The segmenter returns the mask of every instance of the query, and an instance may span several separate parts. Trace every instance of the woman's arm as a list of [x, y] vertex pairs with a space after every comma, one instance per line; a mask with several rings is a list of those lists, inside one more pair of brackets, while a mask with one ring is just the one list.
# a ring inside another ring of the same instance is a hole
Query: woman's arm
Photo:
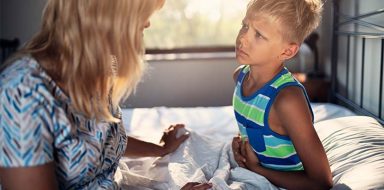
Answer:
[[35, 190], [53, 190], [58, 189], [58, 184], [56, 178], [55, 170], [55, 166], [53, 162], [44, 165], [31, 167], [9, 168], [0, 168], [0, 178], [1, 184], [3, 189], [8, 190], [22, 190], [26, 189]]
[[188, 183], [181, 188], [180, 190], [206, 190], [211, 188], [212, 186], [212, 184], [208, 183], [202, 183], [194, 182], [190, 182]]
[[128, 137], [128, 140], [126, 150], [124, 156], [133, 157], [157, 157], [165, 155], [169, 153], [161, 146], [160, 145], [147, 142], [131, 137]]
[[247, 168], [265, 177], [275, 185], [288, 189], [328, 189], [332, 187], [332, 176], [326, 154], [312, 123], [312, 117], [304, 95], [301, 89], [297, 87], [287, 87], [280, 92], [273, 106], [282, 125], [286, 133], [291, 139], [304, 167], [304, 171], [287, 172], [277, 171], [260, 166], [256, 156], [248, 142], [245, 143], [245, 164]]
[[143, 141], [132, 137], [128, 137], [127, 146], [124, 156], [133, 157], [160, 157], [175, 151], [188, 137], [188, 133], [183, 135], [178, 138], [176, 137], [177, 131], [178, 129], [183, 128], [184, 128], [184, 125], [179, 124], [177, 125], [173, 125], [169, 127], [167, 131], [165, 131], [160, 143], [162, 144], [155, 144]]

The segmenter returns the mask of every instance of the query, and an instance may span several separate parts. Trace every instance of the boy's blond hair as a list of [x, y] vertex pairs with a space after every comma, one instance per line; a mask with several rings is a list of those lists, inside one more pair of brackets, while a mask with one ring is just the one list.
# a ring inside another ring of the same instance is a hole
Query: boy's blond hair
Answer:
[[19, 54], [30, 54], [38, 59], [40, 65], [52, 76], [53, 80], [64, 85], [75, 109], [89, 118], [94, 118], [105, 121], [120, 121], [111, 114], [111, 103], [116, 106], [134, 90], [146, 65], [141, 61], [144, 50], [142, 39], [142, 31], [145, 23], [154, 11], [163, 6], [164, 0], [63, 0], [48, 0], [43, 16], [42, 28], [32, 40], [21, 50]]
[[248, 5], [247, 12], [247, 16], [251, 17], [258, 15], [264, 15], [272, 17], [272, 19], [282, 25], [282, 31], [279, 31], [282, 33], [284, 40], [301, 44], [307, 36], [314, 30], [317, 28], [321, 19], [322, 5], [321, 0], [251, 0]]

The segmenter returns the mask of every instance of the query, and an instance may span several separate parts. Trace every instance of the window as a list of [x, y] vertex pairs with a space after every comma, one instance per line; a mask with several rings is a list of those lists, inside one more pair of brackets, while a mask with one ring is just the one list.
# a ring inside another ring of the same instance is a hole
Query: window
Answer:
[[234, 46], [237, 34], [241, 26], [241, 22], [245, 14], [247, 4], [248, 0], [166, 0], [164, 7], [159, 11], [154, 14], [151, 18], [151, 27], [145, 31], [145, 42], [147, 49], [170, 49], [185, 48]]

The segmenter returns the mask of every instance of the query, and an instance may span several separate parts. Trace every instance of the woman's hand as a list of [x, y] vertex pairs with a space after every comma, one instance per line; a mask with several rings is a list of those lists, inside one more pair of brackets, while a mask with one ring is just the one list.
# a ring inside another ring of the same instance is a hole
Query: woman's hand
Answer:
[[164, 150], [165, 155], [174, 152], [189, 136], [189, 134], [185, 134], [180, 136], [179, 138], [176, 137], [177, 131], [178, 130], [185, 127], [184, 126], [183, 124], [178, 124], [176, 125], [171, 125], [164, 133], [161, 139], [160, 143], [162, 143], [162, 146]]
[[168, 128], [164, 133], [164, 134], [161, 139], [161, 145], [143, 141], [132, 137], [128, 137], [127, 146], [126, 150], [124, 155], [130, 157], [160, 157], [165, 156], [165, 155], [175, 151], [188, 137], [190, 135], [186, 134], [182, 135], [178, 138], [176, 138], [177, 130], [182, 128], [185, 126], [183, 125], [179, 124], [177, 125], [173, 125]]
[[190, 182], [188, 183], [181, 188], [180, 190], [206, 190], [212, 187], [212, 185], [208, 183], [200, 183], [194, 182]]

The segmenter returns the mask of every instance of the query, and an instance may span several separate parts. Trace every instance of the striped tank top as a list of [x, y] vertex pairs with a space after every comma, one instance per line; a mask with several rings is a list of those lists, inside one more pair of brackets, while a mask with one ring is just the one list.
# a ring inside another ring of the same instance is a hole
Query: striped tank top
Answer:
[[[309, 105], [309, 100], [304, 88], [292, 75], [289, 71], [285, 68], [261, 88], [252, 95], [245, 97], [242, 93], [242, 84], [245, 77], [250, 70], [250, 66], [244, 66], [238, 76], [233, 98], [233, 106], [241, 137], [243, 138], [248, 138], [249, 142], [257, 156], [262, 166], [272, 169], [282, 171], [292, 171], [303, 170], [303, 166], [291, 140], [288, 136], [281, 135], [275, 132], [270, 128], [268, 123], [269, 113], [273, 103], [278, 93], [284, 88], [288, 86], [298, 86], [303, 90]], [[309, 106], [311, 113], [313, 117], [313, 114], [311, 107]]]

